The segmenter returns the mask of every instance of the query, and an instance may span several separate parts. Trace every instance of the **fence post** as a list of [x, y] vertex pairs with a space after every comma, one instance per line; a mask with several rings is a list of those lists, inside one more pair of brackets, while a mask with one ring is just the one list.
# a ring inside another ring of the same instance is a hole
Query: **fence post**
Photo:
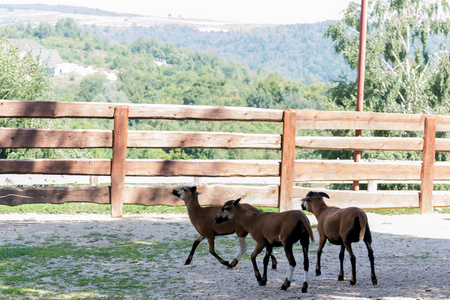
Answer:
[[279, 201], [278, 206], [280, 211], [284, 211], [292, 209], [292, 199], [294, 180], [294, 170], [295, 148], [296, 126], [297, 115], [295, 110], [285, 110], [283, 116], [283, 131], [281, 148], [282, 152], [280, 172]]
[[432, 197], [433, 187], [434, 173], [435, 151], [436, 123], [436, 117], [426, 117], [424, 124], [424, 136], [423, 155], [423, 159], [421, 171], [421, 189], [419, 199], [420, 214], [431, 214], [433, 211], [433, 204]]
[[111, 168], [111, 217], [121, 217], [123, 212], [123, 196], [125, 184], [126, 166], [127, 136], [128, 120], [129, 110], [128, 106], [116, 106], [114, 113], [113, 149]]

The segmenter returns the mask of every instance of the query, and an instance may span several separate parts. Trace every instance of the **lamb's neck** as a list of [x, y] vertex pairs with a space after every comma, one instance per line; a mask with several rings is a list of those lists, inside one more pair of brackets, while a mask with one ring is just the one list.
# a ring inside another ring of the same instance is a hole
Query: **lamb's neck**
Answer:
[[193, 197], [191, 200], [187, 201], [186, 202], [186, 207], [189, 214], [192, 214], [196, 212], [201, 210], [201, 207], [198, 201], [198, 197]]
[[314, 205], [313, 209], [313, 213], [315, 216], [318, 221], [323, 212], [327, 210], [329, 208], [323, 201], [322, 203], [318, 203]]
[[242, 225], [246, 231], [251, 232], [251, 225], [255, 223], [254, 221], [258, 213], [252, 212], [246, 209], [242, 208], [240, 208], [238, 214], [236, 214], [235, 221]]

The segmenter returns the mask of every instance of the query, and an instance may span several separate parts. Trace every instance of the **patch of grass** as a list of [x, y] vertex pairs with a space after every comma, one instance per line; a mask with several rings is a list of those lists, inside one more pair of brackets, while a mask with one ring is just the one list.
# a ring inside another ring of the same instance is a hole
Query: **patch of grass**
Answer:
[[[11, 206], [0, 205], [0, 214], [15, 213], [27, 213], [50, 214], [103, 214], [108, 215], [111, 213], [111, 209], [110, 205], [87, 203], [66, 203], [62, 204], [31, 204], [15, 206], [11, 207]], [[161, 205], [153, 206], [133, 205], [125, 204], [123, 208], [123, 214], [130, 214], [161, 213], [177, 213], [184, 214], [188, 212], [185, 206], [178, 206], [174, 207]], [[386, 215], [415, 214], [419, 214], [419, 208], [408, 208], [406, 209], [368, 209], [367, 212]], [[274, 207], [256, 207], [263, 212], [278, 212], [278, 208]], [[434, 208], [435, 213], [450, 213], [450, 207]], [[306, 214], [310, 214], [309, 212], [305, 212]]]
[[[189, 251], [193, 241], [186, 239], [180, 241], [156, 242], [149, 240], [137, 241], [127, 236], [119, 238], [115, 235], [108, 235], [98, 236], [97, 231], [82, 237], [87, 239], [98, 238], [110, 242], [110, 244], [104, 242], [80, 245], [76, 243], [62, 242], [52, 245], [26, 246], [19, 244], [0, 247], [0, 299], [97, 299], [101, 298], [112, 299], [152, 299], [152, 294], [155, 289], [164, 286], [168, 286], [186, 280], [179, 274], [172, 274], [162, 273], [160, 280], [148, 282], [147, 278], [152, 266], [156, 261], [162, 270], [172, 265], [175, 257], [187, 255]], [[56, 235], [55, 239], [64, 240]]]
[[[405, 215], [418, 214], [420, 213], [419, 208], [406, 208], [402, 209], [369, 209], [364, 211], [382, 215]], [[434, 211], [436, 213], [442, 213], [449, 214], [450, 212], [450, 207], [447, 207], [443, 208], [435, 208]]]

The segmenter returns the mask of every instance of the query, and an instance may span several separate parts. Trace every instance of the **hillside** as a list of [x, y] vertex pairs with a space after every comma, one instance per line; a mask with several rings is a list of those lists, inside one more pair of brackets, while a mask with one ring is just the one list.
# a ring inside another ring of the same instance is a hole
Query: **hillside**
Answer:
[[343, 61], [342, 57], [336, 54], [331, 41], [323, 36], [324, 30], [331, 22], [311, 24], [281, 25], [277, 26], [229, 23], [205, 20], [191, 20], [178, 17], [156, 18], [154, 17], [107, 14], [107, 12], [73, 7], [58, 6], [14, 5], [0, 5], [4, 24], [13, 23], [27, 23], [35, 26], [44, 20], [53, 26], [61, 18], [72, 18], [79, 25], [93, 34], [106, 38], [115, 43], [134, 41], [140, 37], [157, 40], [164, 43], [169, 42], [176, 46], [196, 51], [211, 52], [227, 60], [247, 65], [252, 71], [257, 71], [261, 68], [278, 72], [287, 78], [307, 83], [312, 83], [317, 81], [326, 82], [337, 80], [342, 73], [352, 74], [349, 68]]

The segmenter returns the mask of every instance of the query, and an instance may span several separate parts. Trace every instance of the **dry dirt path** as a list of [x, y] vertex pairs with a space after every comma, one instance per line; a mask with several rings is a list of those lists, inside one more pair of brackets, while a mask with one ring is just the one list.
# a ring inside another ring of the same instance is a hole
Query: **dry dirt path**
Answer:
[[[143, 255], [138, 260], [91, 261], [88, 265], [95, 270], [96, 278], [109, 275], [112, 287], [126, 277], [140, 282], [133, 287], [114, 290], [104, 289], [94, 283], [90, 288], [91, 295], [115, 299], [300, 299], [450, 299], [450, 215], [436, 214], [429, 216], [410, 215], [390, 216], [368, 214], [373, 237], [373, 245], [378, 286], [372, 286], [367, 252], [363, 243], [355, 244], [354, 248], [357, 259], [357, 285], [349, 285], [350, 263], [347, 252], [345, 259], [345, 281], [337, 281], [339, 265], [338, 255], [339, 247], [327, 244], [322, 255], [322, 275], [318, 277], [314, 275], [317, 242], [311, 243], [309, 289], [307, 294], [301, 294], [301, 284], [303, 276], [301, 251], [299, 245], [295, 253], [298, 265], [295, 271], [293, 285], [286, 291], [280, 291], [287, 269], [287, 261], [281, 249], [276, 250], [279, 266], [277, 270], [269, 270], [267, 286], [260, 287], [255, 280], [249, 256], [254, 244], [250, 244], [243, 261], [235, 269], [228, 269], [219, 263], [208, 253], [206, 240], [199, 246], [191, 265], [185, 267], [184, 262], [197, 235], [185, 214], [153, 214], [125, 216], [119, 219], [112, 219], [104, 215], [60, 215], [8, 214], [0, 216], [0, 229], [2, 233], [0, 247], [15, 247], [37, 245], [44, 241], [48, 244], [65, 241], [87, 249], [101, 249], [112, 243], [111, 239], [142, 245]], [[49, 285], [44, 288], [37, 284], [37, 290], [42, 289], [41, 295], [53, 294], [55, 299], [65, 298], [69, 292], [73, 295], [84, 295], [85, 288], [69, 281], [61, 285]], [[237, 250], [236, 236], [217, 237], [217, 249], [223, 257], [231, 261]], [[55, 258], [55, 263], [75, 268], [78, 262]], [[92, 272], [84, 265], [73, 278], [88, 276]], [[111, 277], [112, 264], [122, 272]], [[257, 261], [262, 266], [262, 253]], [[8, 287], [0, 282], [1, 290]], [[315, 225], [315, 218], [311, 215], [310, 220]], [[318, 233], [313, 229], [317, 241]], [[41, 272], [38, 268], [32, 272]], [[0, 298], [7, 298], [3, 293]]]

